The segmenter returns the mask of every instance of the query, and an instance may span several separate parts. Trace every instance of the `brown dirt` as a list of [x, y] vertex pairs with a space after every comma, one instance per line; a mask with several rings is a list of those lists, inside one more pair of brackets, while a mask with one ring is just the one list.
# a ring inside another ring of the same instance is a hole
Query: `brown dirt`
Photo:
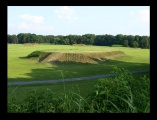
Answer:
[[22, 45], [27, 46], [35, 46], [39, 44], [37, 43], [25, 43]]
[[71, 46], [87, 46], [84, 44], [74, 44]]

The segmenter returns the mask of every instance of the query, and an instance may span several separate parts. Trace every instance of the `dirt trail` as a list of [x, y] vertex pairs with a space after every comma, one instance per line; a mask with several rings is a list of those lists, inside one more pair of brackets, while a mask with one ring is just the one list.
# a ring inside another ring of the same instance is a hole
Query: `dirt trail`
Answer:
[[[113, 76], [116, 74], [104, 74], [102, 75], [92, 76], [77, 78], [67, 78], [63, 80], [64, 79], [53, 80], [49, 80], [35, 81], [21, 82], [8, 82], [8, 85], [23, 85], [38, 84], [53, 83], [64, 82], [76, 81], [79, 80], [77, 81], [84, 80], [88, 80], [100, 78], [105, 78], [106, 77]], [[135, 73], [149, 72], [151, 70], [148, 69], [144, 69], [146, 70], [140, 70], [132, 71], [130, 72], [134, 74]]]

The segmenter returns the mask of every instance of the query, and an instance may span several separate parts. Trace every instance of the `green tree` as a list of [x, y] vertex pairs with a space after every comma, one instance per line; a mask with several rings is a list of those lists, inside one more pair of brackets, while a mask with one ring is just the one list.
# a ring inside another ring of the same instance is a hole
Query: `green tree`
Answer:
[[133, 47], [136, 48], [140, 45], [136, 42], [138, 41], [134, 41], [133, 43]]
[[123, 45], [124, 47], [128, 47], [129, 45], [128, 44], [128, 40], [124, 40]]
[[138, 35], [136, 35], [134, 40], [137, 41], [138, 45], [139, 43], [140, 36]]
[[7, 41], [8, 43], [12, 43], [11, 35], [7, 35]]
[[78, 43], [76, 44], [81, 44], [82, 43], [81, 40], [82, 37], [80, 36], [78, 36], [76, 42]]
[[117, 36], [116, 34], [116, 44], [121, 44], [122, 46], [124, 37], [122, 34], [118, 34]]
[[14, 44], [18, 44], [18, 39], [16, 35], [12, 35], [13, 42]]
[[26, 43], [26, 34], [24, 33], [19, 33], [17, 36], [19, 43]]
[[55, 36], [54, 39], [54, 44], [59, 44], [60, 38], [57, 36]]
[[16, 35], [8, 35], [8, 43], [18, 44], [18, 39]]
[[38, 43], [39, 41], [39, 39], [36, 34], [30, 34], [30, 41], [28, 42], [33, 43]]
[[149, 38], [147, 36], [143, 36], [141, 42], [141, 48], [149, 48]]
[[86, 34], [82, 36], [86, 37], [85, 38], [85, 44], [90, 44], [91, 46], [94, 42], [95, 36], [95, 34]]
[[135, 38], [134, 36], [130, 35], [127, 36], [128, 43], [130, 47], [133, 47], [133, 42]]

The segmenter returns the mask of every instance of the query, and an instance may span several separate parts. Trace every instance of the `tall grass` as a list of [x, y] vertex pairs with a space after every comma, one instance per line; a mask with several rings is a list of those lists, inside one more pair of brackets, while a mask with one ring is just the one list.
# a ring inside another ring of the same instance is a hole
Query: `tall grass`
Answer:
[[[17, 95], [16, 91], [19, 87], [14, 87], [12, 88], [12, 92], [7, 96], [9, 96], [8, 103], [8, 112], [41, 113], [146, 113], [150, 112], [150, 80], [145, 76], [138, 80], [135, 80], [131, 73], [125, 69], [115, 68], [113, 72], [117, 75], [107, 78], [99, 79], [95, 86], [94, 90], [85, 97], [82, 97], [80, 94], [79, 87], [74, 85], [72, 89], [65, 88], [63, 93], [60, 95], [57, 94], [50, 89], [46, 89], [46, 91], [38, 91], [34, 89], [28, 93], [24, 95], [20, 100], [18, 97], [18, 93]], [[74, 91], [74, 87], [78, 87], [78, 91]], [[61, 75], [64, 81], [64, 77], [62, 73]], [[63, 87], [65, 87], [65, 83], [64, 82]]]

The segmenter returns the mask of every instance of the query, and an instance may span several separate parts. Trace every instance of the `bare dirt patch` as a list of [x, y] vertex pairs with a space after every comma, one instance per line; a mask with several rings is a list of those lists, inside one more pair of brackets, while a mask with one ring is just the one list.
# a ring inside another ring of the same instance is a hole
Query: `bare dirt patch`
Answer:
[[37, 43], [25, 43], [22, 45], [27, 46], [35, 46], [39, 44]]
[[71, 46], [87, 46], [84, 44], [74, 44]]

